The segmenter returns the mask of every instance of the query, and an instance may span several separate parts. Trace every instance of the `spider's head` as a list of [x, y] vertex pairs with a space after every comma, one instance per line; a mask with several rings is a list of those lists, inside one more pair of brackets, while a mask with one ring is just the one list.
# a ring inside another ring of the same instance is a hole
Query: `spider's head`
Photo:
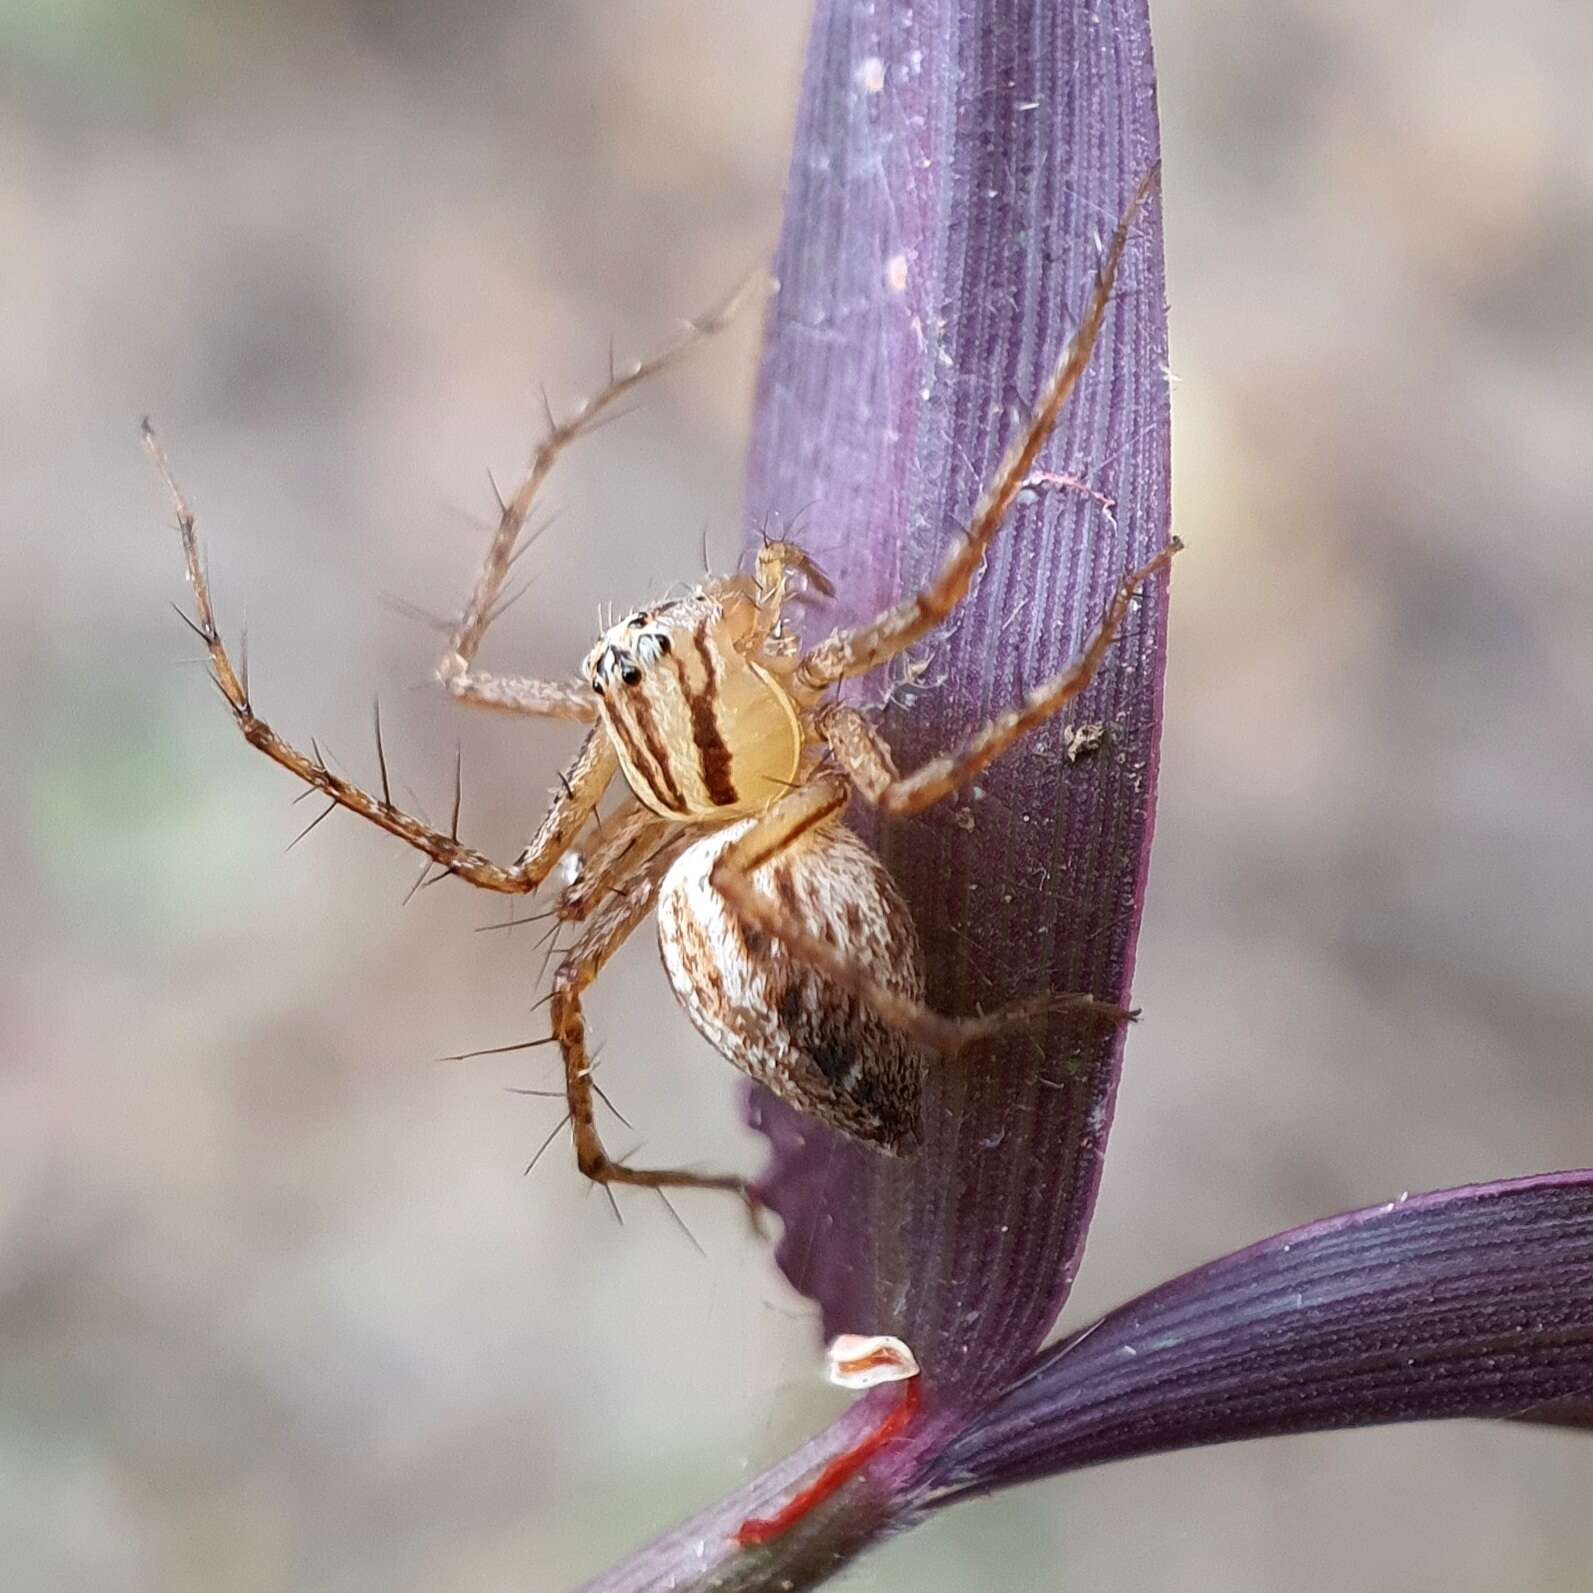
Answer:
[[667, 667], [678, 640], [679, 624], [673, 613], [681, 605], [671, 602], [635, 612], [604, 632], [585, 660], [582, 673], [600, 698], [612, 692], [641, 687], [644, 674], [663, 666]]
[[755, 607], [744, 598], [711, 590], [637, 611], [605, 632], [584, 661], [583, 674], [598, 697], [601, 714], [628, 781], [639, 800], [663, 816], [684, 821], [735, 817], [765, 806], [796, 778], [802, 735], [790, 695], [745, 649], [756, 619]]

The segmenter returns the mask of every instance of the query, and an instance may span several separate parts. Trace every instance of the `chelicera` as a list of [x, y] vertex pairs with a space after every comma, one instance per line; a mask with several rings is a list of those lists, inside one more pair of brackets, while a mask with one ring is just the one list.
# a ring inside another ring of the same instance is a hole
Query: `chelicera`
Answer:
[[[801, 588], [829, 591], [825, 577], [791, 541], [766, 541], [751, 572], [708, 581], [686, 597], [640, 609], [602, 634], [575, 680], [546, 680], [488, 674], [475, 665], [533, 503], [557, 456], [618, 400], [690, 343], [722, 326], [729, 309], [694, 325], [674, 346], [618, 375], [564, 423], [552, 422], [517, 492], [505, 503], [475, 587], [443, 650], [437, 677], [459, 701], [511, 713], [577, 721], [590, 727], [531, 843], [504, 866], [461, 843], [455, 829], [441, 832], [393, 804], [384, 761], [380, 794], [363, 790], [280, 738], [257, 714], [218, 632], [190, 511], [149, 428], [145, 440], [173, 496], [195, 611], [214, 676], [246, 740], [330, 799], [411, 844], [441, 870], [491, 892], [534, 893], [564, 860], [567, 870], [555, 913], [580, 931], [557, 968], [550, 1006], [579, 1170], [604, 1185], [747, 1189], [741, 1177], [629, 1165], [608, 1155], [597, 1126], [582, 996], [623, 941], [655, 910], [663, 962], [677, 997], [698, 1029], [737, 1067], [816, 1119], [891, 1156], [914, 1151], [924, 1075], [933, 1060], [1046, 1010], [1072, 1005], [1117, 1022], [1129, 1015], [1088, 995], [1061, 995], [981, 1017], [947, 1018], [923, 1006], [920, 955], [910, 915], [878, 857], [844, 825], [843, 811], [854, 794], [890, 815], [914, 814], [948, 796], [1086, 689], [1139, 591], [1177, 552], [1176, 540], [1122, 580], [1088, 640], [1067, 667], [949, 753], [903, 775], [870, 718], [834, 696], [840, 683], [886, 665], [946, 621], [961, 601], [1092, 353], [1144, 184], [1109, 242], [1080, 323], [1024, 425], [930, 584], [866, 624], [838, 630], [806, 649], [789, 628], [787, 605]], [[598, 803], [617, 778], [627, 790], [617, 810], [598, 820]]]

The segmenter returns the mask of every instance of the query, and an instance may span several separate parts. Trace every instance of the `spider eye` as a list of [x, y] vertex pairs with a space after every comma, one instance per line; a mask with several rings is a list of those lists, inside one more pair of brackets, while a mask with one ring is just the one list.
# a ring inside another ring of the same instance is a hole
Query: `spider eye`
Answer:
[[594, 693], [600, 697], [604, 694], [604, 689], [600, 679], [594, 677], [591, 681], [591, 685]]
[[641, 671], [633, 665], [627, 664], [621, 669], [621, 679], [626, 686], [635, 686], [641, 681]]
[[662, 634], [652, 637], [660, 656], [668, 656], [672, 650], [672, 646], [669, 636]]

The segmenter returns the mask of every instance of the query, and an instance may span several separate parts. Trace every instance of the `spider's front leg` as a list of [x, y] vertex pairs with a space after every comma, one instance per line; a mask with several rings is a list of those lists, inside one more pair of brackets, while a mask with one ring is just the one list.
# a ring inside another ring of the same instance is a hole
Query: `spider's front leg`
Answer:
[[592, 1061], [586, 1047], [582, 997], [609, 959], [648, 914], [656, 898], [660, 876], [678, 848], [670, 848], [668, 855], [649, 860], [644, 871], [622, 884], [617, 878], [588, 916], [585, 929], [556, 970], [551, 1006], [552, 1030], [563, 1056], [569, 1117], [580, 1171], [595, 1182], [651, 1188], [704, 1188], [732, 1191], [751, 1203], [746, 1181], [738, 1176], [705, 1174], [687, 1169], [642, 1169], [610, 1158], [596, 1126]]
[[245, 680], [235, 668], [218, 630], [198, 545], [194, 513], [175, 483], [161, 446], [147, 421], [144, 427], [144, 442], [173, 499], [188, 577], [194, 596], [195, 618], [187, 622], [207, 647], [212, 674], [245, 740], [328, 798], [420, 850], [437, 866], [481, 888], [517, 895], [535, 890], [576, 837], [617, 771], [617, 759], [605, 731], [595, 726], [569, 769], [535, 838], [513, 865], [506, 867], [458, 841], [459, 802], [456, 794], [451, 831], [443, 833], [396, 807], [391, 799], [378, 722], [378, 751], [382, 775], [382, 794], [370, 793], [330, 771], [318, 750], [308, 755], [284, 741], [254, 711]]
[[557, 719], [580, 723], [593, 723], [597, 716], [597, 707], [589, 688], [581, 681], [556, 681], [527, 677], [490, 674], [465, 668], [460, 673], [449, 673], [457, 654], [449, 654], [437, 673], [453, 697], [470, 705], [515, 715]]
[[1007, 750], [1087, 689], [1125, 618], [1134, 597], [1150, 578], [1167, 566], [1183, 545], [1174, 537], [1160, 553], [1124, 578], [1094, 631], [1067, 667], [1029, 692], [1019, 707], [1003, 714], [970, 736], [957, 752], [934, 759], [906, 776], [898, 775], [887, 744], [863, 716], [851, 707], [837, 706], [825, 710], [819, 718], [820, 733], [866, 800], [893, 816], [915, 814], [956, 791]]
[[816, 691], [882, 666], [939, 626], [967, 596], [976, 570], [1019, 493], [1023, 490], [1067, 400], [1088, 365], [1102, 325], [1133, 222], [1155, 185], [1155, 168], [1141, 182], [1113, 233], [1079, 324], [1060, 357], [1023, 432], [1011, 443], [977, 504], [968, 527], [955, 539], [937, 574], [925, 588], [867, 624], [835, 632], [804, 655], [796, 673], [801, 685]]
[[503, 588], [516, 557], [517, 546], [541, 487], [565, 449], [608, 419], [615, 404], [703, 340], [725, 328], [763, 274], [754, 273], [714, 310], [694, 321], [666, 346], [621, 373], [611, 363], [608, 382], [561, 422], [548, 409], [547, 428], [514, 495], [500, 502], [500, 516], [471, 596], [450, 635], [437, 667], [437, 675], [453, 697], [474, 705], [506, 711], [592, 722], [598, 712], [592, 693], [583, 681], [554, 682], [485, 674], [475, 669], [475, 659], [488, 627], [507, 604], [502, 599]]

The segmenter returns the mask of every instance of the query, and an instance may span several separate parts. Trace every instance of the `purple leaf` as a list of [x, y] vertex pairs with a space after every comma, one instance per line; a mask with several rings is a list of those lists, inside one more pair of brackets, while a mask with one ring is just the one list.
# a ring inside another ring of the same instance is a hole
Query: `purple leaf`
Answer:
[[1341, 1216], [1284, 1233], [1186, 1274], [1112, 1313], [1041, 1356], [1007, 1394], [974, 1419], [928, 1468], [927, 1483], [943, 1503], [962, 1494], [1137, 1454], [1268, 1435], [1443, 1417], [1511, 1417], [1586, 1425], [1593, 1410], [1593, 1172], [1575, 1172], [1445, 1191]]
[[[819, 0], [804, 83], [748, 479], [751, 520], [793, 532], [836, 581], [840, 597], [807, 628], [865, 617], [920, 586], [937, 564], [1066, 340], [1094, 275], [1101, 243], [1159, 153], [1149, 32], [1144, 0], [935, 0], [908, 8]], [[826, 1331], [891, 1331], [913, 1345], [933, 1387], [960, 1402], [999, 1388], [1042, 1341], [1067, 1294], [1080, 1258], [1113, 1105], [1124, 1035], [1058, 1020], [1046, 1031], [935, 1065], [918, 1156], [900, 1163], [853, 1145], [756, 1091], [749, 1111], [774, 1148], [762, 1192], [786, 1224], [778, 1261], [794, 1284], [822, 1304]], [[964, 1013], [1050, 990], [1090, 991], [1116, 1002], [1128, 992], [1151, 835], [1165, 626], [1165, 583], [1156, 580], [1071, 722], [1108, 724], [1107, 749], [1070, 767], [1055, 724], [988, 770], [977, 800], [946, 801], [914, 822], [855, 821], [880, 847], [917, 917], [935, 1006]], [[907, 769], [946, 749], [1065, 663], [1103, 609], [1115, 581], [1166, 543], [1169, 525], [1166, 335], [1158, 204], [1137, 222], [1099, 347], [1042, 462], [1116, 501], [1114, 513], [1084, 491], [1053, 489], [1014, 513], [955, 622], [921, 653], [922, 680], [897, 694], [881, 723]], [[880, 703], [886, 684], [870, 681], [860, 699]]]

